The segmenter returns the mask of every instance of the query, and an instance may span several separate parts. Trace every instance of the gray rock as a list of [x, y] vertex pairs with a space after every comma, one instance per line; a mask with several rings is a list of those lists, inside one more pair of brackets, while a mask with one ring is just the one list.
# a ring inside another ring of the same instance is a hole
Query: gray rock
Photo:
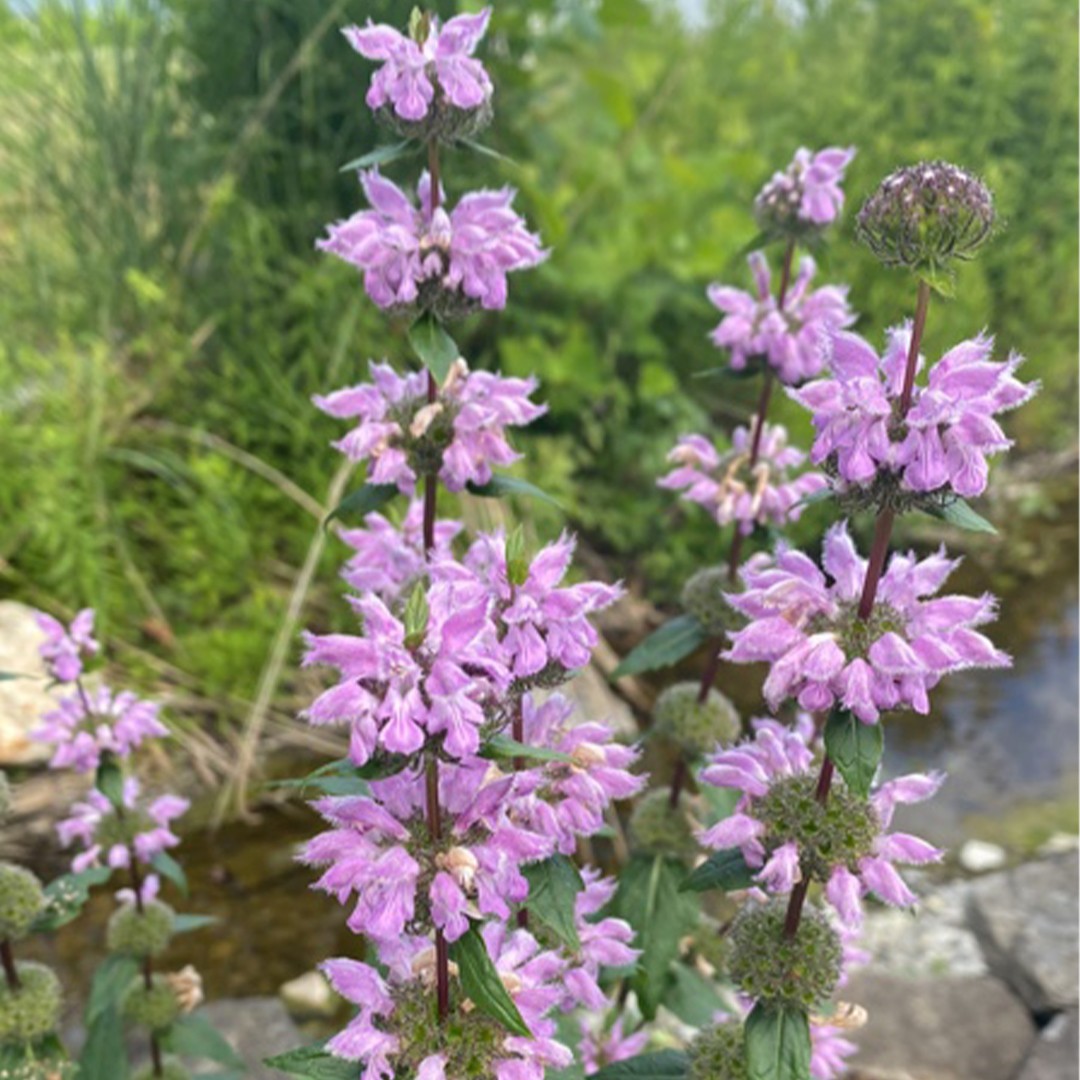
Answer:
[[923, 897], [916, 912], [890, 908], [869, 912], [858, 946], [870, 951], [873, 970], [914, 978], [947, 975], [977, 976], [986, 974], [988, 969], [977, 939], [967, 925], [966, 912], [970, 883], [962, 881], [932, 888], [926, 884], [916, 884], [912, 874], [912, 884]]
[[863, 1005], [869, 1013], [867, 1025], [851, 1035], [860, 1048], [852, 1063], [852, 1077], [872, 1080], [1011, 1080], [1034, 1040], [1035, 1027], [1025, 1007], [994, 977], [913, 979], [863, 972], [856, 973], [842, 992], [843, 999]]
[[42, 713], [52, 708], [61, 695], [60, 689], [46, 690], [48, 678], [44, 663], [37, 652], [45, 637], [35, 622], [33, 609], [16, 601], [0, 601], [0, 672], [14, 673], [24, 677], [0, 682], [0, 765], [24, 765], [44, 762], [51, 755], [48, 747], [30, 740], [29, 733], [36, 725]]
[[1077, 936], [1078, 910], [1077, 887], [1080, 856], [1073, 854], [1032, 862], [1005, 873], [991, 875], [972, 884], [969, 901], [969, 923], [978, 938], [990, 968], [1022, 998], [1034, 1013], [1055, 1012], [1078, 1005], [1078, 965], [1080, 958]]
[[1041, 1032], [1032, 1050], [1018, 1075], [1016, 1080], [1077, 1080], [1080, 1075], [1077, 1052], [1079, 1030], [1077, 1009], [1073, 1009], [1054, 1017]]
[[960, 849], [958, 858], [962, 867], [972, 873], [984, 873], [1003, 868], [1007, 860], [1007, 854], [1004, 848], [992, 843], [976, 839], [972, 839], [965, 842]]
[[628, 742], [639, 738], [640, 732], [632, 710], [627, 704], [611, 687], [604, 675], [593, 665], [589, 665], [576, 674], [560, 691], [574, 701], [577, 707], [576, 718], [584, 722], [601, 722], [610, 725], [616, 738]]
[[285, 983], [279, 989], [279, 997], [291, 1015], [299, 1019], [319, 1017], [334, 1017], [340, 1004], [340, 1000], [330, 986], [326, 978], [319, 971], [310, 971]]
[[201, 1007], [200, 1012], [228, 1041], [246, 1064], [245, 1080], [281, 1080], [283, 1074], [262, 1064], [265, 1059], [311, 1042], [300, 1031], [289, 1015], [281, 1001], [275, 998], [220, 999]]

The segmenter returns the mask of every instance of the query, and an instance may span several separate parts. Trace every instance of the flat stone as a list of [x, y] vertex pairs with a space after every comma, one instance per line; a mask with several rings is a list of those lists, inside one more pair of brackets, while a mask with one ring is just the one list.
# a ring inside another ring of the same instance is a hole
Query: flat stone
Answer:
[[221, 999], [202, 1006], [199, 1011], [227, 1040], [246, 1065], [245, 1080], [281, 1080], [282, 1072], [262, 1065], [265, 1059], [306, 1044], [311, 1041], [302, 1034], [279, 999], [273, 998], [246, 998], [242, 999]]
[[584, 668], [559, 690], [575, 702], [577, 709], [575, 718], [582, 721], [607, 723], [611, 728], [616, 739], [627, 742], [635, 741], [641, 734], [631, 708], [611, 687], [604, 675], [593, 664]]
[[1009, 871], [988, 876], [972, 884], [968, 907], [969, 923], [979, 940], [990, 968], [1036, 1013], [1051, 1013], [1077, 1006], [1079, 952], [1077, 935], [1078, 913], [1077, 886], [1080, 856], [1075, 853], [1028, 863]]
[[856, 973], [842, 991], [843, 1000], [859, 1003], [868, 1011], [868, 1024], [851, 1035], [860, 1048], [852, 1063], [852, 1077], [871, 1080], [1011, 1080], [1033, 1043], [1036, 1028], [1023, 1004], [1016, 999], [1002, 982], [990, 976], [909, 979], [864, 971]]
[[1077, 1054], [1077, 1046], [1080, 1029], [1077, 1010], [1073, 1009], [1056, 1016], [1043, 1028], [1016, 1080], [1077, 1080], [1080, 1075], [1080, 1065]]
[[312, 970], [283, 984], [279, 990], [279, 996], [289, 1013], [299, 1019], [305, 1019], [319, 1017], [334, 1017], [340, 1004], [340, 1000], [330, 986], [326, 978], [320, 972]]
[[1003, 868], [1007, 860], [1007, 854], [1005, 849], [996, 844], [976, 839], [967, 840], [961, 847], [958, 858], [962, 867], [972, 873], [984, 873]]
[[34, 620], [34, 609], [15, 601], [0, 601], [0, 672], [13, 673], [23, 677], [0, 682], [0, 765], [19, 765], [38, 764], [47, 760], [51, 753], [49, 747], [30, 740], [29, 733], [36, 726], [41, 715], [54, 707], [62, 692], [60, 688], [46, 689], [49, 679], [45, 666], [38, 652], [45, 636]]
[[858, 945], [870, 953], [874, 971], [914, 978], [948, 975], [976, 976], [988, 974], [988, 969], [977, 938], [968, 926], [966, 913], [970, 883], [962, 881], [935, 887], [915, 881], [915, 875], [911, 873], [911, 883], [922, 896], [916, 912], [887, 908], [869, 912]]

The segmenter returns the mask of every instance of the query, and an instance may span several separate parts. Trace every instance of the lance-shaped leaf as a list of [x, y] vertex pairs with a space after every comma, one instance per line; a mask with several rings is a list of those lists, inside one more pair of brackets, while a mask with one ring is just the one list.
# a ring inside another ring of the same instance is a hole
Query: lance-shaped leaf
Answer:
[[927, 512], [953, 526], [964, 530], [992, 534], [996, 534], [997, 530], [990, 522], [979, 514], [963, 499], [959, 497], [955, 497], [940, 507], [929, 508]]
[[826, 752], [852, 791], [861, 796], [867, 796], [882, 756], [884, 739], [882, 724], [865, 724], [847, 710], [834, 709], [825, 726], [824, 737]]
[[387, 164], [404, 156], [416, 147], [411, 141], [407, 140], [394, 144], [390, 144], [378, 147], [342, 166], [340, 172], [362, 169], [368, 169], [380, 165]]
[[641, 642], [621, 661], [612, 674], [612, 679], [667, 667], [686, 657], [705, 641], [707, 637], [705, 630], [694, 616], [685, 614], [671, 620], [660, 627]]
[[805, 1012], [783, 1007], [767, 1007], [759, 1001], [745, 1022], [745, 1040], [746, 1058], [749, 1080], [807, 1080], [810, 1076], [811, 1042], [808, 1019]]
[[498, 1022], [512, 1034], [528, 1038], [531, 1033], [503, 982], [488, 952], [478, 924], [473, 923], [465, 934], [450, 946], [450, 957], [458, 966], [462, 989], [478, 1010]]
[[575, 864], [564, 855], [557, 854], [547, 859], [525, 866], [522, 871], [529, 884], [529, 893], [526, 906], [530, 914], [551, 929], [561, 941], [576, 952], [581, 946], [574, 914], [576, 897], [585, 885]]
[[413, 323], [408, 332], [408, 339], [414, 350], [439, 385], [444, 383], [455, 360], [461, 355], [458, 346], [435, 317], [429, 313], [422, 316]]
[[162, 851], [155, 855], [151, 862], [152, 867], [162, 876], [173, 883], [184, 896], [188, 896], [188, 884], [185, 872], [178, 862], [166, 852]]
[[107, 798], [114, 808], [119, 808], [123, 807], [123, 772], [113, 753], [106, 752], [102, 756], [96, 772], [95, 781], [95, 786], [99, 792]]
[[535, 485], [520, 478], [497, 473], [486, 483], [481, 485], [469, 483], [466, 488], [471, 494], [486, 498], [507, 498], [511, 496], [524, 496], [538, 499], [563, 510], [562, 505], [552, 496]]
[[228, 1042], [206, 1018], [198, 1013], [179, 1017], [173, 1024], [163, 1040], [165, 1048], [182, 1057], [208, 1060], [235, 1069], [244, 1069], [245, 1063]]
[[263, 1062], [268, 1066], [304, 1080], [356, 1080], [359, 1073], [358, 1064], [332, 1056], [321, 1046], [299, 1048], [267, 1059]]
[[609, 1065], [592, 1075], [591, 1080], [675, 1080], [689, 1075], [689, 1059], [686, 1054], [672, 1049], [642, 1055]]
[[567, 763], [572, 762], [572, 757], [564, 752], [520, 742], [504, 735], [497, 734], [488, 739], [480, 749], [479, 756], [489, 759], [511, 760], [515, 758], [522, 758], [539, 761], [557, 761]]
[[755, 872], [746, 863], [741, 851], [736, 847], [715, 852], [695, 869], [686, 879], [681, 887], [682, 891], [700, 892], [715, 889], [726, 891], [735, 891], [750, 888], [754, 883]]
[[360, 488], [346, 496], [331, 512], [322, 524], [325, 529], [334, 519], [361, 518], [368, 513], [379, 509], [399, 493], [397, 486], [392, 484], [377, 484], [365, 483]]
[[81, 872], [63, 875], [50, 883], [44, 890], [46, 906], [32, 926], [32, 933], [51, 932], [72, 921], [78, 916], [89, 897], [90, 887], [106, 883], [112, 875], [112, 869], [108, 867], [92, 867]]

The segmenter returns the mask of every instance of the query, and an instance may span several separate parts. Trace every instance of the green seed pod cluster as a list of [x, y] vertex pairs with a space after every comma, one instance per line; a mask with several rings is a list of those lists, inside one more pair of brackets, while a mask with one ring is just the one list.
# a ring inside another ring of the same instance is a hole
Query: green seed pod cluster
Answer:
[[727, 745], [737, 740], [741, 729], [740, 717], [731, 701], [716, 688], [710, 688], [704, 701], [699, 701], [700, 687], [696, 682], [680, 682], [669, 687], [661, 693], [654, 707], [654, 721], [656, 730], [671, 738], [688, 755], [701, 756], [716, 750], [719, 745]]
[[45, 909], [46, 901], [41, 882], [32, 872], [14, 864], [0, 862], [0, 938], [18, 942], [27, 935], [36, 919]]
[[25, 1060], [17, 1064], [8, 1065], [0, 1063], [0, 1080], [78, 1080], [79, 1068], [77, 1064], [62, 1058], [44, 1056]]
[[673, 856], [684, 859], [692, 859], [698, 852], [699, 848], [693, 836], [691, 823], [687, 813], [685, 796], [681, 795], [675, 808], [670, 805], [671, 788], [663, 787], [652, 790], [639, 800], [630, 818], [629, 827], [633, 845], [636, 851], [648, 854]]
[[175, 918], [174, 910], [166, 904], [156, 901], [145, 902], [142, 913], [134, 904], [125, 904], [116, 909], [109, 921], [107, 929], [107, 946], [110, 951], [124, 953], [140, 959], [160, 955], [167, 947], [172, 937]]
[[36, 962], [20, 962], [15, 966], [21, 984], [19, 990], [12, 990], [6, 980], [0, 980], [0, 1045], [31, 1043], [55, 1031], [60, 1021], [62, 994], [59, 980], [50, 968]]
[[769, 1004], [808, 1010], [830, 997], [841, 975], [842, 947], [839, 935], [822, 912], [809, 903], [804, 906], [797, 933], [791, 939], [784, 934], [787, 902], [771, 901], [763, 905], [748, 905], [737, 919], [731, 933], [732, 950], [729, 973], [733, 981], [749, 996]]
[[136, 1074], [135, 1080], [191, 1080], [191, 1073], [179, 1062], [173, 1059], [167, 1059], [163, 1062], [161, 1076], [156, 1075], [152, 1067], [147, 1068]]
[[692, 1080], [748, 1080], [749, 1074], [745, 1059], [744, 1034], [742, 1024], [733, 1022], [718, 1025], [704, 1030], [694, 1039], [689, 1048], [690, 1067], [687, 1075]]
[[931, 161], [899, 169], [886, 177], [860, 210], [857, 219], [856, 235], [886, 266], [899, 266], [932, 276], [954, 260], [970, 260], [994, 233], [995, 213], [992, 195], [980, 179], [956, 166], [942, 161]]
[[13, 798], [11, 786], [5, 771], [0, 770], [0, 823], [6, 820], [12, 811]]
[[154, 975], [150, 988], [146, 987], [141, 974], [132, 983], [124, 997], [122, 1005], [123, 1016], [131, 1022], [146, 1028], [155, 1033], [164, 1033], [179, 1017], [180, 1008], [175, 992], [162, 976]]
[[720, 637], [728, 630], [738, 625], [739, 614], [725, 601], [724, 594], [737, 591], [737, 586], [730, 581], [727, 568], [718, 566], [702, 569], [691, 576], [684, 585], [681, 596], [683, 609], [695, 618], [709, 636]]

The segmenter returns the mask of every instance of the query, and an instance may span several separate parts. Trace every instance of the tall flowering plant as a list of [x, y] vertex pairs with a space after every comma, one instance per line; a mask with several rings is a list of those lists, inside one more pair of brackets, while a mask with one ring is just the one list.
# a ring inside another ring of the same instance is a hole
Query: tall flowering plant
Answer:
[[[352, 553], [343, 571], [357, 623], [352, 633], [306, 635], [304, 663], [329, 673], [328, 685], [305, 710], [308, 723], [338, 727], [348, 734], [348, 757], [309, 779], [315, 789], [330, 771], [334, 788], [312, 803], [326, 826], [299, 855], [318, 875], [315, 886], [346, 906], [359, 957], [329, 958], [321, 967], [335, 990], [357, 1009], [346, 1027], [319, 1047], [296, 1050], [270, 1062], [291, 1075], [436, 1080], [542, 1080], [547, 1070], [571, 1067], [574, 1055], [559, 1035], [562, 1014], [609, 1007], [602, 968], [632, 966], [637, 956], [628, 924], [603, 912], [615, 885], [572, 861], [580, 840], [603, 829], [611, 801], [634, 795], [643, 781], [629, 772], [638, 751], [615, 743], [605, 723], [579, 720], [558, 687], [588, 661], [598, 637], [588, 618], [619, 598], [619, 587], [567, 580], [575, 542], [567, 534], [531, 553], [520, 530], [467, 536], [461, 523], [438, 516], [445, 494], [497, 494], [509, 486], [501, 470], [519, 459], [513, 432], [543, 414], [535, 381], [471, 369], [447, 330], [452, 321], [480, 309], [500, 310], [508, 300], [508, 274], [539, 264], [548, 254], [515, 210], [511, 189], [465, 193], [451, 206], [442, 174], [441, 148], [477, 134], [492, 114], [493, 83], [475, 56], [492, 13], [487, 11], [446, 21], [417, 11], [406, 32], [373, 24], [345, 29], [347, 41], [376, 66], [366, 99], [378, 118], [427, 154], [414, 198], [363, 160], [358, 168], [368, 207], [331, 226], [318, 247], [355, 267], [372, 302], [404, 320], [420, 366], [404, 372], [383, 361], [369, 365], [369, 381], [316, 397], [315, 406], [349, 425], [335, 447], [366, 469], [366, 483], [342, 505], [366, 509], [363, 527], [342, 531]], [[409, 501], [400, 527], [376, 511], [394, 497]]]
[[78, 1065], [80, 1080], [109, 1080], [128, 1067], [124, 1025], [143, 1030], [151, 1063], [137, 1074], [139, 1080], [182, 1080], [190, 1075], [178, 1055], [199, 1056], [235, 1069], [241, 1063], [226, 1042], [194, 1011], [203, 999], [201, 978], [191, 965], [173, 974], [154, 970], [175, 936], [208, 924], [208, 917], [178, 913], [160, 898], [163, 876], [186, 893], [185, 873], [170, 853], [180, 842], [173, 825], [189, 808], [188, 800], [175, 794], [148, 795], [135, 768], [138, 748], [169, 735], [157, 704], [87, 678], [86, 664], [102, 651], [94, 635], [94, 611], [80, 611], [69, 627], [43, 612], [37, 618], [45, 639], [40, 651], [54, 682], [66, 689], [55, 708], [43, 716], [33, 737], [52, 746], [51, 769], [69, 769], [94, 779], [91, 787], [56, 828], [62, 846], [74, 849], [71, 872], [47, 889], [41, 920], [45, 929], [53, 929], [75, 918], [93, 886], [103, 885], [119, 872], [127, 881], [116, 893], [117, 906], [108, 923], [105, 938], [108, 955], [97, 970], [86, 1015], [87, 1041]]
[[[814, 378], [785, 389], [810, 411], [816, 434], [810, 457], [828, 476], [828, 492], [847, 513], [872, 510], [875, 524], [868, 557], [860, 555], [847, 519], [832, 526], [824, 538], [820, 562], [784, 544], [750, 557], [723, 589], [716, 572], [698, 582], [695, 617], [701, 624], [725, 602], [732, 614], [714, 616], [728, 643], [719, 656], [730, 663], [768, 663], [763, 695], [774, 715], [755, 719], [745, 740], [727, 741], [717, 725], [697, 781], [717, 812], [690, 831], [708, 855], [697, 860], [683, 887], [693, 892], [722, 891], [742, 906], [720, 931], [727, 943], [714, 968], [723, 969], [736, 1000], [681, 1053], [665, 1058], [666, 1075], [783, 1080], [835, 1077], [853, 1048], [844, 1032], [866, 1020], [858, 1005], [829, 1003], [860, 955], [855, 944], [866, 898], [908, 908], [917, 900], [900, 868], [936, 862], [943, 853], [927, 841], [894, 828], [896, 809], [934, 796], [944, 777], [932, 772], [883, 780], [880, 771], [887, 717], [898, 708], [929, 712], [931, 691], [952, 671], [1010, 664], [984, 633], [997, 614], [994, 597], [941, 593], [957, 562], [942, 548], [925, 555], [889, 551], [894, 521], [917, 509], [975, 529], [991, 529], [964, 501], [987, 486], [986, 457], [1010, 445], [995, 416], [1026, 401], [1036, 389], [1016, 378], [1021, 358], [992, 359], [992, 338], [982, 335], [952, 347], [930, 366], [921, 353], [932, 292], [952, 293], [951, 260], [972, 257], [993, 230], [993, 199], [978, 179], [952, 165], [933, 161], [901, 170], [886, 179], [858, 215], [857, 234], [889, 265], [907, 267], [918, 280], [914, 319], [889, 333], [884, 356], [839, 325], [822, 337]], [[648, 824], [668, 842], [688, 829], [678, 798]], [[658, 701], [657, 716], [672, 731], [693, 715], [698, 732], [709, 726], [683, 702], [673, 711], [671, 689]], [[682, 457], [670, 483], [703, 502], [713, 493]], [[604, 1070], [605, 1079], [639, 1074], [665, 1056], [654, 1053]], [[776, 179], [757, 205], [802, 205]]]

